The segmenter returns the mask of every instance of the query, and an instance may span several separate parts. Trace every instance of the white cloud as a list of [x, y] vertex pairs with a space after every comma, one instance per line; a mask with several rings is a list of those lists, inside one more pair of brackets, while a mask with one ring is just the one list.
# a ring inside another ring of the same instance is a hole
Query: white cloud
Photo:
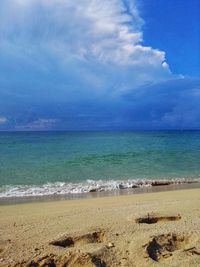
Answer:
[[48, 129], [46, 130], [52, 129], [55, 125], [55, 124], [59, 122], [59, 120], [58, 119], [48, 118], [38, 118], [38, 119], [24, 125], [22, 124], [15, 126], [16, 130], [35, 130]]
[[[9, 42], [16, 47], [22, 53], [27, 54], [28, 61], [31, 57], [31, 50], [39, 51], [40, 49], [46, 53], [52, 53], [62, 61], [65, 65], [68, 72], [74, 63], [80, 73], [79, 67], [86, 68], [83, 73], [87, 73], [90, 77], [94, 76], [94, 81], [98, 76], [101, 80], [100, 85], [105, 84], [110, 78], [109, 74], [113, 71], [120, 78], [117, 82], [121, 88], [131, 88], [139, 86], [147, 82], [157, 82], [161, 80], [169, 79], [171, 73], [168, 65], [165, 60], [165, 52], [149, 47], [143, 45], [143, 34], [142, 32], [143, 20], [140, 16], [134, 0], [80, 0], [78, 1], [66, 0], [2, 0], [1, 4], [0, 19], [0, 37], [1, 43]], [[104, 65], [104, 74], [98, 72], [97, 64]], [[88, 64], [93, 67], [88, 68]]]
[[7, 122], [7, 118], [3, 116], [0, 116], [0, 124], [3, 124]]

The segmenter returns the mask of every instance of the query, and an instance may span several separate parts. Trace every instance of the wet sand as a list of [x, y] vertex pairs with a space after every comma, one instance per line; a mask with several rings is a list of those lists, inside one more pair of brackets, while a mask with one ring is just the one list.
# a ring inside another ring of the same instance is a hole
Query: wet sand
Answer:
[[83, 266], [91, 267], [128, 266], [132, 267], [137, 266], [200, 266], [200, 188], [171, 191], [114, 196], [94, 198], [85, 198], [70, 200], [50, 201], [3, 205], [0, 206], [0, 266], [72, 266], [76, 267]]

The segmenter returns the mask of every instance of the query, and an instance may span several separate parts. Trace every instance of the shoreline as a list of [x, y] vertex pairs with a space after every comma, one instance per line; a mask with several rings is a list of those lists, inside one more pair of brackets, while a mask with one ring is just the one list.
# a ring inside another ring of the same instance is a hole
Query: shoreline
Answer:
[[[0, 267], [14, 267], [48, 266], [49, 261], [55, 267], [63, 266], [76, 267], [80, 266], [89, 267], [103, 266], [110, 267], [116, 267], [120, 266], [129, 267], [172, 266], [200, 266], [200, 220], [200, 212], [199, 208], [200, 202], [200, 188], [196, 188], [137, 194], [129, 194], [118, 196], [103, 197], [56, 201], [24, 203], [0, 206], [0, 232], [1, 236], [0, 249]], [[153, 259], [147, 248], [152, 246], [154, 238], [162, 248], [159, 258]], [[139, 223], [138, 218], [148, 218], [145, 216], [156, 218], [154, 223]], [[173, 245], [171, 252], [167, 251], [166, 242]]]
[[9, 197], [4, 197], [0, 198], [0, 206], [3, 205], [7, 205], [29, 203], [34, 203], [54, 201], [70, 200], [83, 199], [91, 199], [96, 198], [109, 197], [127, 195], [141, 194], [161, 192], [168, 191], [180, 190], [200, 188], [200, 182], [190, 181], [186, 181], [188, 182], [180, 183], [172, 183], [170, 184], [160, 183], [150, 186], [146, 186], [135, 188], [128, 188], [116, 189], [105, 191], [101, 191], [82, 193], [57, 195], [31, 196]]

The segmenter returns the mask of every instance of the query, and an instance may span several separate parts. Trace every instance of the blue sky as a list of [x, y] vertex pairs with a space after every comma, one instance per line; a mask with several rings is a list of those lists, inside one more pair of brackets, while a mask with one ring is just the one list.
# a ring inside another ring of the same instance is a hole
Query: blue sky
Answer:
[[182, 73], [183, 75], [200, 76], [200, 26], [200, 0], [193, 0], [189, 1], [185, 0], [146, 0], [140, 2], [141, 4], [140, 8], [141, 14], [145, 19], [146, 24], [143, 30], [145, 44], [153, 47], [157, 47], [166, 52], [166, 57], [171, 69], [174, 73]]
[[0, 130], [102, 130], [145, 129], [200, 129], [200, 37], [199, 14], [200, 2], [196, 0], [137, 0], [81, 0], [77, 1], [65, 0], [1, 0], [0, 7]]

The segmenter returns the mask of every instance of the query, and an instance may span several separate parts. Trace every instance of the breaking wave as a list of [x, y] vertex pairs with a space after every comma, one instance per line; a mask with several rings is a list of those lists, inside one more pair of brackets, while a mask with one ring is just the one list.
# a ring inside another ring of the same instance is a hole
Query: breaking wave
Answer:
[[108, 181], [100, 180], [97, 181], [93, 180], [87, 180], [86, 182], [74, 183], [57, 182], [53, 183], [48, 183], [41, 185], [8, 185], [0, 187], [0, 198], [20, 197], [41, 196], [61, 195], [78, 194], [93, 192], [110, 191], [118, 189], [124, 189], [137, 188], [157, 186], [176, 184], [184, 184], [195, 183], [200, 182], [200, 179], [190, 179], [182, 178], [180, 179], [156, 179], [152, 180], [148, 179], [140, 179], [118, 180], [106, 180]]

